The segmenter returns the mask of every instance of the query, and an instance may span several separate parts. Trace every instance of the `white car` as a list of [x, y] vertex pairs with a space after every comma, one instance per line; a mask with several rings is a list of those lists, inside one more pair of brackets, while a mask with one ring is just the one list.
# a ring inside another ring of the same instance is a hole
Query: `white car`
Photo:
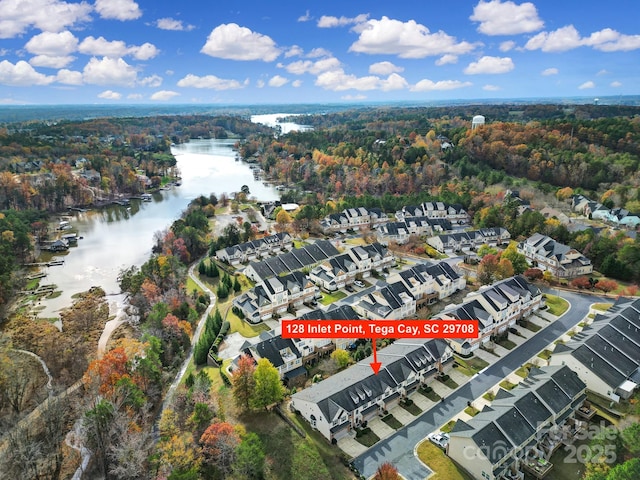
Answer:
[[353, 284], [360, 288], [364, 288], [365, 286], [365, 285], [362, 281], [358, 280], [355, 280]]
[[431, 433], [428, 437], [430, 441], [441, 448], [445, 449], [449, 442], [449, 436], [447, 433], [433, 432], [435, 433]]

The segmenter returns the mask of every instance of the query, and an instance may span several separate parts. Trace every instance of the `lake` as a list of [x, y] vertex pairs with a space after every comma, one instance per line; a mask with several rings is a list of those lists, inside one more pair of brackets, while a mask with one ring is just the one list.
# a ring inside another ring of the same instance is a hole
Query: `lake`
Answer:
[[212, 140], [195, 140], [172, 147], [182, 179], [181, 186], [155, 193], [151, 202], [132, 200], [130, 208], [116, 205], [106, 208], [73, 214], [69, 220], [82, 238], [76, 247], [71, 247], [68, 254], [61, 256], [65, 261], [64, 265], [47, 267], [47, 278], [42, 279], [41, 284], [55, 284], [62, 293], [57, 298], [42, 300], [38, 316], [48, 318], [58, 317], [59, 310], [71, 305], [73, 295], [86, 290], [92, 286], [101, 286], [107, 294], [114, 295], [119, 293], [117, 277], [121, 269], [134, 265], [141, 266], [150, 257], [154, 233], [168, 228], [179, 217], [191, 200], [201, 195], [231, 193], [240, 190], [244, 184], [250, 188], [250, 196], [265, 201], [276, 200], [280, 197], [274, 188], [254, 179], [251, 169], [245, 164], [235, 160], [237, 154], [232, 148], [236, 140]]

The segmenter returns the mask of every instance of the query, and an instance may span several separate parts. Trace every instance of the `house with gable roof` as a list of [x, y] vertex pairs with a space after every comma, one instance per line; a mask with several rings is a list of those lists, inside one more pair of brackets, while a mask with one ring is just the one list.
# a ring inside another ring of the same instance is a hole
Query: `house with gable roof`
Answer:
[[591, 273], [593, 270], [593, 266], [590, 260], [577, 250], [566, 245], [560, 243], [547, 236], [538, 233], [536, 233], [517, 245], [517, 251], [525, 256], [533, 265], [542, 270], [548, 270], [555, 276], [559, 278], [570, 278]]
[[355, 311], [364, 318], [371, 319], [381, 319], [396, 320], [408, 318], [416, 313], [416, 300], [402, 281], [398, 281], [387, 285], [372, 292], [364, 294], [354, 306]]
[[550, 360], [550, 365], [566, 365], [576, 372], [586, 384], [589, 390], [617, 402], [630, 397], [640, 384], [640, 299], [620, 298], [605, 314], [598, 314], [590, 324], [564, 344], [557, 344]]
[[531, 369], [528, 377], [511, 391], [500, 389], [491, 405], [468, 421], [458, 420], [449, 434], [447, 454], [476, 480], [494, 480], [523, 479], [525, 473], [536, 478], [544, 478], [554, 467], [548, 460], [553, 452], [565, 442], [574, 439], [586, 426], [579, 413], [586, 407], [586, 385], [568, 366], [551, 366]]
[[371, 358], [367, 358], [334, 375], [292, 395], [290, 407], [299, 412], [309, 424], [331, 442], [335, 442], [380, 413], [397, 405], [401, 398], [406, 396], [423, 384], [432, 379], [452, 361], [452, 352], [445, 342], [439, 339], [400, 339], [378, 352], [377, 359], [383, 364], [377, 376], [370, 367]]

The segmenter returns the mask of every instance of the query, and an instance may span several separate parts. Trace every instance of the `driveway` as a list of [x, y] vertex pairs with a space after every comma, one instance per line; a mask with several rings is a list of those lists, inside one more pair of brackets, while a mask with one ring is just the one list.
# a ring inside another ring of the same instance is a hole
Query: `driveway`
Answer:
[[[467, 383], [448, 395], [444, 402], [437, 403], [431, 409], [424, 412], [414, 421], [387, 438], [379, 442], [354, 459], [352, 463], [359, 472], [366, 478], [373, 476], [379, 465], [385, 462], [392, 463], [403, 477], [412, 480], [425, 479], [431, 472], [414, 455], [414, 447], [423, 440], [426, 434], [437, 429], [459, 413], [467, 406], [467, 401], [473, 400], [498, 383], [579, 322], [588, 314], [590, 304], [603, 301], [604, 296], [586, 295], [560, 291], [560, 295], [571, 303], [571, 307], [561, 318], [551, 323], [546, 323], [545, 328], [539, 331], [526, 342], [501, 358], [493, 357], [492, 364], [481, 374], [474, 377]], [[433, 382], [435, 386], [440, 382]]]

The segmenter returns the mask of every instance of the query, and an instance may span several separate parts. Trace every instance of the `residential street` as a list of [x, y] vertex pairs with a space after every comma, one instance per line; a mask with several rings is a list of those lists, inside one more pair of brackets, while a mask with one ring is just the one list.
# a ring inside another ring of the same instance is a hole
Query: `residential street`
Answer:
[[478, 375], [452, 393], [442, 402], [417, 417], [414, 422], [400, 429], [391, 436], [384, 439], [353, 460], [353, 464], [366, 479], [374, 475], [379, 465], [385, 462], [390, 462], [396, 466], [403, 477], [409, 480], [424, 480], [431, 472], [414, 456], [414, 449], [428, 434], [447, 422], [467, 406], [467, 402], [480, 396], [530, 359], [583, 319], [587, 314], [591, 303], [614, 300], [610, 297], [605, 298], [599, 295], [579, 294], [568, 292], [559, 292], [554, 289], [547, 292], [557, 294], [571, 303], [570, 309], [561, 317], [548, 325], [516, 348], [497, 360]]

